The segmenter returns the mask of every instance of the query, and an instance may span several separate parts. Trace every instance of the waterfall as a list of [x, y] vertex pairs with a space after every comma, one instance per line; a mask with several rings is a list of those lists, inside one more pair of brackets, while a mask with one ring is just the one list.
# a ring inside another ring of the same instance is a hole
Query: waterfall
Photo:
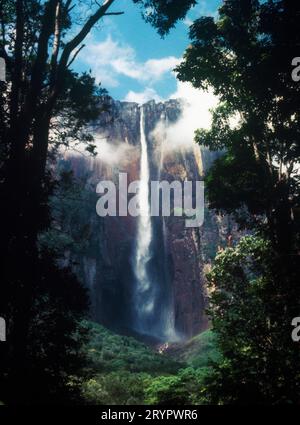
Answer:
[[149, 183], [150, 177], [148, 157], [148, 150], [144, 127], [144, 111], [141, 106], [140, 123], [140, 137], [141, 147], [140, 176], [139, 199], [140, 215], [138, 221], [137, 243], [136, 248], [134, 269], [137, 280], [136, 294], [136, 307], [138, 318], [138, 328], [142, 331], [148, 333], [151, 329], [151, 318], [154, 308], [154, 292], [147, 268], [148, 263], [151, 258], [150, 248], [152, 239], [152, 227], [150, 214], [149, 193]]
[[[136, 283], [134, 297], [135, 321], [135, 329], [139, 332], [169, 341], [174, 341], [178, 339], [174, 326], [174, 312], [172, 311], [170, 293], [168, 286], [168, 274], [165, 254], [166, 250], [165, 231], [165, 224], [163, 219], [159, 228], [152, 221], [150, 213], [150, 199], [149, 195], [150, 179], [150, 175], [147, 140], [145, 134], [144, 111], [141, 106], [140, 123], [140, 140], [141, 148], [140, 171], [140, 183], [138, 197], [140, 212], [138, 220], [137, 238], [134, 262], [134, 271], [136, 279]], [[151, 252], [153, 243], [158, 252]], [[161, 245], [157, 246], [157, 240], [161, 240]]]

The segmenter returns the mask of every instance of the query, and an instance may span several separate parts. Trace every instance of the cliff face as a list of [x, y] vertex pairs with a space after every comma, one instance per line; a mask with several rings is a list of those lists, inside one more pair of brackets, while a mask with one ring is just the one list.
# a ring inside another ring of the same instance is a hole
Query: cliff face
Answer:
[[[161, 320], [173, 320], [176, 331], [181, 337], [190, 337], [209, 327], [205, 313], [206, 303], [205, 272], [220, 240], [226, 241], [228, 227], [224, 220], [213, 214], [206, 212], [204, 225], [200, 228], [186, 228], [184, 217], [153, 217], [153, 225], [152, 258], [149, 265], [153, 279], [157, 287], [157, 296], [160, 301], [158, 314]], [[93, 247], [83, 255], [77, 256], [75, 270], [89, 288], [91, 295], [93, 318], [107, 326], [128, 332], [135, 327], [134, 323], [135, 319], [132, 307], [134, 282], [133, 261], [137, 230], [137, 219], [132, 217], [111, 217], [99, 218], [95, 213], [90, 218], [91, 231], [94, 235]], [[91, 125], [97, 140], [105, 140], [111, 149], [110, 159], [101, 155], [101, 142], [99, 146], [99, 156], [94, 159], [85, 159], [71, 154], [68, 158], [77, 177], [88, 170], [88, 185], [91, 190], [95, 190], [96, 184], [102, 180], [114, 180], [117, 184], [119, 172], [127, 172], [129, 185], [130, 181], [139, 180], [140, 166], [140, 107], [134, 103], [110, 101], [109, 112], [103, 114]], [[147, 141], [151, 180], [184, 181], [201, 180], [204, 171], [212, 159], [212, 155], [197, 148], [189, 149], [180, 148], [164, 150], [164, 133], [157, 130], [159, 122], [169, 125], [178, 120], [182, 110], [182, 102], [175, 100], [171, 100], [164, 103], [149, 102], [144, 105], [145, 129]]]

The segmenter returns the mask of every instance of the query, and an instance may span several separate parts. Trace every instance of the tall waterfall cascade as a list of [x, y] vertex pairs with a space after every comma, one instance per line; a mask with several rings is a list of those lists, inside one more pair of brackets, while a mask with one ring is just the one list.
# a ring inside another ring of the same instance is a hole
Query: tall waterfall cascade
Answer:
[[137, 279], [136, 294], [135, 298], [138, 321], [138, 329], [147, 333], [151, 330], [151, 318], [154, 308], [154, 297], [152, 285], [147, 268], [148, 263], [151, 258], [151, 254], [150, 250], [152, 237], [152, 228], [150, 212], [149, 195], [149, 184], [150, 176], [148, 156], [148, 150], [144, 127], [144, 111], [141, 107], [140, 122], [140, 136], [141, 148], [140, 171], [140, 182], [138, 198], [139, 203], [140, 213], [138, 221], [137, 240], [134, 267], [135, 274]]
[[[172, 309], [161, 294], [163, 292], [156, 286], [162, 283], [154, 280], [151, 276], [149, 268], [153, 255], [151, 248], [152, 243], [155, 236], [150, 213], [150, 198], [149, 194], [150, 182], [150, 174], [147, 139], [145, 133], [144, 110], [141, 106], [140, 113], [140, 143], [141, 147], [140, 168], [140, 182], [138, 198], [140, 213], [138, 220], [137, 237], [134, 264], [134, 271], [136, 278], [136, 285], [134, 298], [136, 314], [136, 328], [139, 332], [156, 337], [172, 340], [177, 340], [174, 324]], [[160, 273], [164, 275], [165, 269]]]

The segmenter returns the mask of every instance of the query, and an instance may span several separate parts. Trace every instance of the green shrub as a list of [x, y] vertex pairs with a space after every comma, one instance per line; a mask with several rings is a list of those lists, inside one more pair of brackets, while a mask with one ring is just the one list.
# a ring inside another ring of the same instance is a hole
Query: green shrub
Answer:
[[150, 382], [145, 391], [145, 403], [151, 405], [155, 404], [160, 405], [181, 405], [202, 404], [203, 400], [201, 396], [201, 392], [202, 382], [204, 378], [209, 372], [209, 368], [197, 369], [189, 368], [181, 369], [178, 374], [174, 376], [163, 376], [155, 378]]

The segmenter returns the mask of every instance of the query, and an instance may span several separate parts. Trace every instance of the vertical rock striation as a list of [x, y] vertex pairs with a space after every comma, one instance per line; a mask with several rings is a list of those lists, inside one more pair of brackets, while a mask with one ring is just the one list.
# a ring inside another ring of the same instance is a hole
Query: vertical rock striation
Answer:
[[[152, 253], [148, 266], [149, 278], [156, 284], [156, 313], [164, 327], [175, 330], [170, 338], [175, 337], [188, 338], [207, 328], [205, 271], [220, 242], [220, 237], [226, 241], [226, 226], [223, 219], [207, 211], [204, 224], [201, 228], [186, 228], [184, 217], [151, 217], [151, 223], [153, 236], [150, 249]], [[80, 278], [90, 289], [92, 305], [91, 313], [94, 319], [105, 325], [127, 333], [137, 329], [135, 311], [133, 307], [136, 282], [136, 275], [134, 271], [134, 257], [138, 227], [138, 219], [133, 217], [97, 217], [95, 210], [90, 219], [90, 224], [93, 243], [87, 251], [79, 255], [74, 253], [69, 254], [68, 258], [75, 259], [75, 270]], [[105, 140], [111, 149], [110, 159], [104, 156], [99, 143], [99, 154], [97, 158], [83, 158], [73, 154], [69, 155], [67, 160], [73, 169], [76, 177], [86, 175], [86, 186], [93, 191], [100, 180], [112, 180], [117, 183], [119, 172], [127, 172], [129, 183], [140, 178], [141, 133], [140, 128], [141, 108], [135, 103], [114, 101], [108, 97], [109, 111], [103, 114], [91, 125], [97, 141]], [[163, 103], [148, 102], [143, 106], [145, 135], [147, 144], [150, 180], [168, 181], [201, 180], [205, 170], [213, 159], [213, 155], [196, 147], [192, 149], [164, 149], [164, 128], [178, 120], [182, 111], [182, 102], [178, 100], [170, 100]], [[163, 337], [159, 332], [153, 336]], [[165, 123], [160, 129], [159, 123]]]

